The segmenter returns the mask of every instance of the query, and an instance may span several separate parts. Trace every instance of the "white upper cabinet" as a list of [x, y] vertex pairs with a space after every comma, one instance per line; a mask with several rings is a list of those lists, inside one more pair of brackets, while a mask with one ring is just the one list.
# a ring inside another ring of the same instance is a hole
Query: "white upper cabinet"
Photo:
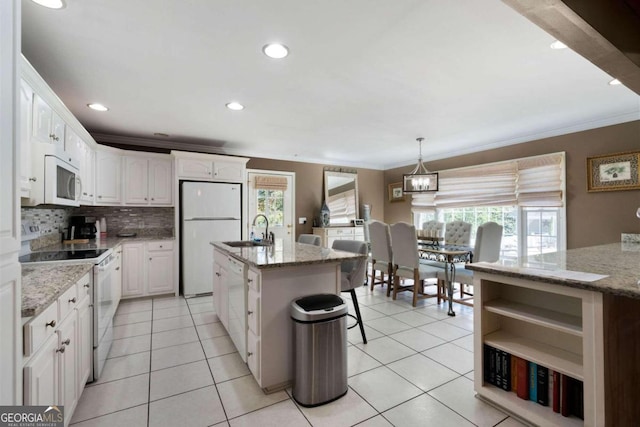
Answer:
[[173, 163], [171, 159], [149, 159], [149, 201], [151, 205], [173, 205]]
[[105, 204], [110, 205], [122, 203], [122, 158], [119, 153], [103, 150], [98, 150], [96, 156], [96, 197], [95, 202], [99, 205]]
[[21, 197], [29, 197], [32, 183], [36, 178], [32, 173], [32, 161], [31, 138], [32, 116], [33, 92], [32, 88], [23, 80], [20, 80], [20, 87], [19, 114], [19, 119], [20, 163], [20, 183]]
[[88, 205], [86, 204], [92, 205], [95, 201], [95, 178], [96, 168], [95, 166], [96, 152], [93, 147], [84, 141], [82, 141], [81, 146], [80, 171], [80, 175], [82, 183], [82, 187], [80, 197], [81, 204]]
[[65, 125], [64, 121], [49, 105], [41, 96], [36, 93], [33, 102], [33, 111], [32, 134], [33, 139], [37, 142], [53, 144], [63, 150], [65, 141]]
[[138, 205], [172, 205], [173, 201], [173, 176], [172, 161], [167, 158], [150, 158], [138, 156], [125, 156], [124, 166], [125, 168], [125, 183], [124, 188], [125, 200], [125, 204]]
[[125, 167], [125, 203], [130, 204], [148, 204], [148, 161], [146, 158], [138, 157], [124, 157]]
[[64, 148], [65, 156], [66, 156], [64, 160], [67, 161], [73, 165], [77, 165], [80, 167], [82, 160], [84, 148], [84, 141], [69, 127], [67, 127], [65, 133]]
[[178, 179], [193, 179], [202, 181], [243, 182], [245, 177], [247, 158], [195, 153], [172, 151], [171, 153], [176, 157], [177, 173]]

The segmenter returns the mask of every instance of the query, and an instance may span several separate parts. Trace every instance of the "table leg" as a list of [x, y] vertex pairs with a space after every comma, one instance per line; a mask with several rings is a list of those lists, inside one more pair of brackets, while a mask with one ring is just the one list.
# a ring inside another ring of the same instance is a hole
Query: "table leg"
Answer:
[[455, 263], [451, 262], [445, 262], [445, 274], [447, 283], [448, 301], [448, 316], [455, 316], [455, 312], [454, 312], [452, 307], [453, 297], [453, 283], [455, 280]]

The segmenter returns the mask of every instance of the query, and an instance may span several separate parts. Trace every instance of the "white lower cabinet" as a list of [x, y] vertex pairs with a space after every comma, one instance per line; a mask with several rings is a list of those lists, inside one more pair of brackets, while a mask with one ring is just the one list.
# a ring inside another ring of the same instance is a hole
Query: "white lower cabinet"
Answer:
[[321, 237], [323, 247], [331, 248], [335, 240], [350, 240], [363, 241], [365, 240], [364, 233], [364, 226], [348, 226], [344, 227], [313, 227], [313, 234]]
[[[340, 263], [312, 264], [302, 264], [272, 268], [259, 269], [250, 263], [245, 261], [246, 323], [246, 363], [260, 387], [267, 393], [280, 390], [289, 385], [292, 379], [293, 349], [290, 312], [290, 304], [292, 300], [305, 296], [321, 293], [339, 294], [340, 290]], [[229, 286], [233, 288], [234, 279], [228, 270], [231, 257], [236, 263], [239, 259], [216, 248], [213, 253], [214, 259], [213, 299], [216, 313], [230, 335], [236, 330], [233, 315], [237, 314], [237, 305], [234, 305], [235, 296], [229, 296]], [[235, 344], [239, 351], [244, 346]]]
[[123, 243], [122, 248], [122, 298], [127, 298], [170, 293], [175, 292], [175, 263], [174, 242], [170, 240], [132, 243]]
[[93, 350], [92, 335], [92, 323], [93, 319], [90, 295], [91, 276], [89, 272], [73, 286], [66, 291], [52, 304], [41, 313], [24, 325], [25, 347], [25, 356], [29, 356], [23, 368], [24, 398], [24, 405], [59, 405], [65, 407], [65, 425], [69, 424], [91, 371]]
[[47, 405], [56, 404], [60, 403], [59, 394], [59, 349], [58, 336], [54, 333], [45, 342], [36, 354], [28, 361], [24, 367], [24, 405]]

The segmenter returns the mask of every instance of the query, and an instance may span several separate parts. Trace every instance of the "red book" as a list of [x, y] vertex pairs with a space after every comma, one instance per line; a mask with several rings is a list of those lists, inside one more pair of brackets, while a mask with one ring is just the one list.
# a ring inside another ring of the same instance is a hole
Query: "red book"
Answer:
[[516, 363], [517, 369], [517, 396], [523, 399], [528, 400], [529, 396], [529, 381], [528, 362], [522, 358], [518, 358]]
[[553, 397], [552, 399], [553, 403], [553, 411], [560, 414], [560, 391], [561, 385], [560, 381], [561, 375], [559, 372], [555, 371], [553, 373], [553, 391], [552, 389]]
[[568, 378], [564, 373], [561, 377], [560, 400], [560, 411], [563, 416], [567, 417], [570, 415], [568, 401]]

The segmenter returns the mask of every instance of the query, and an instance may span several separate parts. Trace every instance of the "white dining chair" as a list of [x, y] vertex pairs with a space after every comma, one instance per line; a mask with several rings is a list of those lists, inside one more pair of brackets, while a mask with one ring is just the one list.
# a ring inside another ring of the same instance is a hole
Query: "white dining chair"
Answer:
[[[393, 288], [393, 299], [396, 300], [398, 292], [405, 291], [413, 291], [413, 297], [412, 305], [415, 307], [418, 299], [434, 297], [438, 294], [424, 294], [424, 281], [428, 279], [437, 279], [437, 272], [444, 271], [442, 267], [420, 263], [419, 258], [417, 239], [415, 226], [402, 222], [390, 225], [391, 239], [394, 265], [393, 274], [394, 283]], [[409, 279], [413, 281], [412, 285], [401, 285], [401, 279]]]
[[[367, 256], [356, 260], [349, 260], [341, 262], [341, 292], [349, 292], [353, 303], [356, 315], [349, 314], [349, 316], [355, 319], [356, 323], [348, 327], [350, 329], [358, 325], [360, 329], [364, 345], [367, 341], [355, 289], [366, 284], [366, 276]], [[348, 240], [335, 240], [332, 245], [332, 249], [366, 255], [368, 252], [368, 244], [362, 241]]]
[[319, 235], [307, 234], [300, 234], [298, 238], [297, 242], [300, 243], [308, 244], [316, 246], [321, 246], [321, 238]]
[[[371, 247], [371, 275], [370, 290], [373, 290], [376, 284], [387, 285], [389, 291], [392, 286], [393, 266], [393, 260], [389, 225], [383, 222], [373, 220], [369, 225], [369, 231]], [[376, 280], [376, 272], [380, 270], [380, 280]]]
[[422, 226], [422, 230], [428, 232], [434, 232], [435, 234], [436, 235], [432, 237], [443, 237], [444, 235], [444, 228], [445, 224], [442, 222], [441, 222], [433, 220], [425, 222], [424, 222]]
[[[477, 229], [475, 243], [472, 255], [472, 262], [494, 262], [499, 260], [500, 254], [503, 226], [493, 222], [482, 223]], [[461, 263], [456, 266], [455, 282], [460, 284], [460, 299], [457, 301], [467, 301], [473, 298], [473, 294], [464, 287], [473, 285], [473, 271], [465, 268], [465, 264]], [[438, 274], [438, 282], [440, 287], [444, 286], [446, 278], [444, 272]]]
[[456, 245], [467, 246], [470, 244], [472, 224], [462, 221], [453, 221], [446, 224], [445, 231], [445, 236], [444, 243], [447, 245]]

